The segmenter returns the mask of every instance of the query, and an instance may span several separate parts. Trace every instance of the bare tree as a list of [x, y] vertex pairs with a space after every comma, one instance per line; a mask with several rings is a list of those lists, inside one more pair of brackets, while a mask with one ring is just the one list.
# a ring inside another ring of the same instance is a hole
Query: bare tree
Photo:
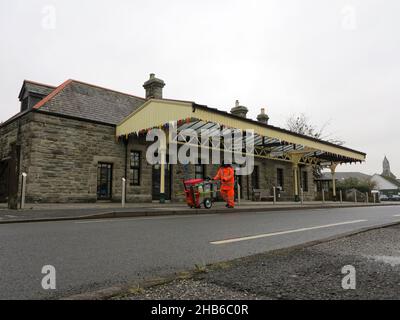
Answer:
[[[325, 123], [320, 127], [311, 123], [308, 117], [303, 113], [299, 114], [294, 114], [287, 118], [286, 123], [286, 128], [290, 131], [301, 134], [318, 139], [324, 140], [337, 145], [343, 145], [344, 141], [338, 138], [334, 137], [329, 133], [327, 133], [327, 129], [331, 123], [329, 121]], [[321, 177], [322, 166], [316, 166], [313, 173], [315, 178]]]
[[291, 131], [297, 133], [301, 134], [315, 138], [320, 139], [339, 145], [343, 145], [344, 141], [338, 138], [332, 136], [332, 134], [326, 132], [328, 127], [329, 127], [330, 123], [329, 121], [324, 123], [321, 127], [319, 127], [311, 123], [307, 115], [303, 113], [299, 114], [294, 114], [289, 117], [286, 121], [286, 128]]

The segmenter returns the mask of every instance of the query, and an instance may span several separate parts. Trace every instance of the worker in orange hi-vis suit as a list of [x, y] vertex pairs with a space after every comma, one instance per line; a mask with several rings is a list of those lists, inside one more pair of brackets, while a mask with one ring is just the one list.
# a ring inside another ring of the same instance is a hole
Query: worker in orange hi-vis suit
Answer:
[[227, 207], [230, 208], [234, 208], [234, 170], [230, 164], [225, 164], [223, 163], [219, 169], [215, 177], [214, 176], [214, 180], [220, 180], [221, 182], [221, 186], [220, 190], [222, 198], [227, 202]]

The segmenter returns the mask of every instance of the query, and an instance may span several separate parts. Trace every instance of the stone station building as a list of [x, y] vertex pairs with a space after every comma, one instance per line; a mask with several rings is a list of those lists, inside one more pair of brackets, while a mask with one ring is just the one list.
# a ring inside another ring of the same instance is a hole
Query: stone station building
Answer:
[[122, 192], [122, 178], [126, 178], [126, 202], [147, 202], [163, 200], [183, 201], [182, 182], [184, 178], [201, 178], [215, 174], [219, 164], [196, 164], [184, 166], [180, 164], [152, 165], [146, 161], [146, 151], [150, 143], [146, 141], [145, 134], [149, 128], [163, 128], [171, 121], [176, 121], [179, 133], [181, 128], [192, 128], [196, 130], [217, 125], [244, 130], [251, 129], [255, 131], [255, 169], [250, 175], [237, 177], [243, 199], [252, 200], [254, 188], [270, 191], [274, 187], [280, 188], [280, 200], [298, 200], [301, 190], [305, 200], [313, 200], [315, 191], [312, 167], [321, 164], [329, 165], [334, 170], [338, 164], [365, 161], [365, 153], [290, 132], [268, 124], [268, 117], [263, 109], [256, 121], [246, 118], [247, 108], [237, 103], [230, 113], [191, 102], [163, 98], [164, 82], [153, 75], [144, 84], [145, 98], [127, 94], [74, 80], [69, 80], [56, 87], [24, 80], [19, 96], [21, 107], [20, 112], [0, 125], [0, 201], [8, 202], [10, 207], [16, 208], [21, 197], [21, 175], [26, 172], [26, 202], [62, 203], [75, 202], [120, 201]]

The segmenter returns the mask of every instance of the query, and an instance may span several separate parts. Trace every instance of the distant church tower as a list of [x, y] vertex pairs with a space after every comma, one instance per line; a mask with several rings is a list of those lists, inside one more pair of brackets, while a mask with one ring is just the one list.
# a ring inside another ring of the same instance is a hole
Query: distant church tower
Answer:
[[390, 168], [390, 164], [386, 156], [385, 157], [383, 161], [383, 169], [382, 176], [393, 178], [397, 178], [396, 177], [391, 171]]

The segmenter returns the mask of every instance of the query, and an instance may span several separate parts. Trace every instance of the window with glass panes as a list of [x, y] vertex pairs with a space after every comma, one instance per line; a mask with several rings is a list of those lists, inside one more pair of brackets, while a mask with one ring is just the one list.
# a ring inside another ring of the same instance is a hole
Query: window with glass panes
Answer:
[[140, 184], [140, 169], [141, 155], [140, 151], [131, 151], [130, 164], [131, 178], [131, 182], [130, 184], [134, 186], [139, 186]]
[[196, 164], [195, 167], [195, 178], [198, 179], [204, 179], [205, 177], [205, 165], [203, 164]]

